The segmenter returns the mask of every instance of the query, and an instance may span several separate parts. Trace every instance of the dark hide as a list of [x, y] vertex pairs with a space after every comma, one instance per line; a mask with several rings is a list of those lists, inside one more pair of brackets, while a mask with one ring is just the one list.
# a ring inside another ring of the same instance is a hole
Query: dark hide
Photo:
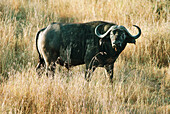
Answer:
[[[110, 33], [103, 38], [102, 39], [97, 36], [94, 31], [95, 31], [96, 26], [103, 24], [99, 27], [98, 31], [102, 34], [106, 32], [111, 26], [115, 25], [116, 24], [100, 21], [94, 21], [96, 22], [81, 23], [77, 24], [55, 23], [53, 23], [38, 32], [36, 38], [36, 44], [37, 50], [39, 54], [39, 62], [37, 66], [37, 70], [38, 74], [41, 74], [39, 69], [43, 69], [44, 66], [46, 66], [47, 76], [51, 74], [54, 76], [55, 66], [56, 63], [66, 67], [68, 69], [73, 66], [81, 65], [82, 64], [86, 64], [86, 68], [85, 77], [88, 81], [90, 78], [90, 74], [94, 71], [96, 67], [105, 67], [111, 80], [112, 80], [113, 76], [113, 66], [120, 53], [122, 52], [127, 44], [128, 43], [134, 43], [135, 39], [126, 39], [122, 41], [121, 46], [117, 45], [113, 49], [111, 41], [110, 34]], [[120, 33], [120, 36], [122, 31], [118, 32], [118, 36]], [[119, 40], [118, 37], [117, 40]]]

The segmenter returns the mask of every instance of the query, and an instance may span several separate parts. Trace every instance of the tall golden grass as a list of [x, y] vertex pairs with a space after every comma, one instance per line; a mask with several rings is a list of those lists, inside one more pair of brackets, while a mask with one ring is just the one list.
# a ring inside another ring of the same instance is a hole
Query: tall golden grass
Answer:
[[[0, 3], [0, 81], [0, 113], [162, 113], [166, 114], [170, 113], [170, 69], [169, 65], [170, 61], [170, 13], [170, 2], [166, 0], [110, 0], [32, 0], [1, 0]], [[137, 41], [137, 45], [128, 45], [115, 63], [113, 84], [109, 83], [108, 78], [103, 68], [99, 68], [93, 73], [92, 80], [88, 83], [84, 78], [84, 66], [78, 66], [73, 68], [69, 71], [62, 67], [62, 68], [57, 67], [54, 81], [44, 75], [41, 79], [36, 77], [35, 67], [38, 61], [38, 55], [35, 46], [35, 36], [37, 31], [42, 28], [55, 21], [56, 22], [76, 23], [92, 21], [96, 21], [97, 20], [109, 21], [120, 25], [124, 25], [133, 35], [137, 32], [132, 26], [134, 23], [142, 28], [142, 35]]]

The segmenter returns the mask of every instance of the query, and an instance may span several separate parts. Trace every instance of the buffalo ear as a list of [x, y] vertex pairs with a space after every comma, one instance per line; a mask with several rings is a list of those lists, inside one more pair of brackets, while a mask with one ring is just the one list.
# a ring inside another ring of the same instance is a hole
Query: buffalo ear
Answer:
[[135, 44], [136, 42], [134, 38], [129, 38], [129, 37], [126, 39], [127, 43], [131, 43]]

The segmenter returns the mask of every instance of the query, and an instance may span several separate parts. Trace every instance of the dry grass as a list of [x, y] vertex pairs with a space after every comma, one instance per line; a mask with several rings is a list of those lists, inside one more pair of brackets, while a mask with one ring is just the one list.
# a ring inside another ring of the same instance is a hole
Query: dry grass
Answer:
[[[141, 1], [135, 0], [57, 0], [1, 0], [0, 5], [0, 87], [0, 113], [162, 113], [166, 114], [170, 113], [170, 50], [170, 31], [170, 7], [169, 9], [170, 3], [168, 0], [143, 0]], [[80, 66], [73, 68], [68, 72], [63, 67], [59, 71], [57, 67], [54, 81], [43, 76], [42, 78], [38, 79], [35, 72], [35, 67], [38, 60], [38, 56], [35, 47], [35, 36], [37, 31], [41, 28], [46, 26], [53, 21], [58, 22], [82, 22], [92, 21], [96, 20], [101, 20], [114, 22], [118, 24], [126, 26], [133, 35], [137, 31], [132, 26], [134, 23], [142, 28], [142, 36], [137, 41], [137, 45], [128, 45], [115, 63], [114, 82], [110, 84], [103, 68], [98, 68], [93, 75], [92, 81], [88, 83], [84, 80], [84, 66]]]

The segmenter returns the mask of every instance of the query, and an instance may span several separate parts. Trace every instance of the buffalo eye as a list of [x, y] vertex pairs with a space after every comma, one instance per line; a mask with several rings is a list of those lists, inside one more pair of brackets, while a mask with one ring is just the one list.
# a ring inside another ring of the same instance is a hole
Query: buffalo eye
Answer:
[[113, 33], [114, 36], [116, 34], [116, 30], [114, 30]]

